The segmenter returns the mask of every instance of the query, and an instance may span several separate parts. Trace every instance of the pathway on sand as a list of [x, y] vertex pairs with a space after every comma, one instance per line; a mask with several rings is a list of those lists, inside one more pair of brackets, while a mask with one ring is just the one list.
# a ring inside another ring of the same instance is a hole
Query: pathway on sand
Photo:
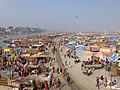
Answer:
[[[63, 78], [61, 74], [59, 74], [55, 73], [55, 77], [58, 79], [59, 78], [60, 79], [62, 84], [61, 85], [61, 89], [57, 88], [55, 90], [71, 90], [71, 89], [66, 82], [64, 78]], [[55, 68], [60, 67], [62, 66], [62, 62], [57, 62], [60, 61], [59, 59], [61, 58], [60, 55], [59, 53], [58, 55], [58, 51], [55, 55], [52, 56], [55, 56], [56, 60], [55, 58], [55, 61], [52, 62], [52, 66], [53, 64]], [[54, 90], [54, 87], [54, 86], [50, 88], [50, 90]], [[52, 53], [52, 51], [53, 50], [49, 49], [49, 52]], [[61, 60], [61, 61], [62, 61], [63, 60]], [[48, 64], [48, 66], [49, 66], [49, 65]]]
[[[82, 90], [84, 89], [80, 89], [74, 82], [74, 80], [72, 80], [71, 75], [67, 74], [69, 73], [66, 71], [64, 78], [65, 81], [67, 82], [66, 79], [68, 75], [71, 76], [70, 77], [71, 79], [71, 81], [68, 87], [70, 87], [70, 89], [67, 89], [65, 90], [70, 90], [71, 89], [72, 90]], [[59, 67], [63, 67], [63, 63], [61, 57], [59, 50], [59, 38], [57, 41], [57, 50], [56, 57]], [[68, 85], [69, 84], [67, 84], [67, 85]]]

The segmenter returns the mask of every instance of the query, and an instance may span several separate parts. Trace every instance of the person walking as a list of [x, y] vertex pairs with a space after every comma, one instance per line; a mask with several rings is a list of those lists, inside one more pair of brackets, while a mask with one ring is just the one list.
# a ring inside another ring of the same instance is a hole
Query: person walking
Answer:
[[56, 89], [57, 82], [55, 77], [54, 79], [54, 83], [53, 81], [54, 89]]
[[81, 65], [81, 70], [83, 70], [84, 66], [83, 61]]
[[65, 61], [65, 66], [67, 66], [67, 61]]
[[87, 74], [88, 74], [89, 77], [91, 75], [91, 71], [89, 67]]
[[[44, 82], [41, 82], [41, 89], [45, 89], [45, 85]], [[36, 90], [36, 89], [35, 88], [35, 90]]]
[[57, 67], [57, 74], [59, 74], [59, 67]]
[[97, 86], [99, 90], [100, 89], [99, 78], [100, 77], [96, 77], [96, 88]]
[[106, 76], [105, 79], [104, 86], [107, 87], [107, 83], [108, 81]]
[[50, 78], [50, 88], [52, 85], [52, 75]]
[[64, 54], [64, 58], [66, 59], [66, 54]]
[[71, 62], [69, 62], [69, 67], [71, 67]]
[[45, 90], [49, 90], [48, 86], [48, 82], [46, 81], [44, 81], [45, 89]]
[[62, 68], [60, 68], [60, 74], [62, 74]]
[[59, 90], [61, 89], [61, 82], [59, 78], [57, 81], [57, 84], [59, 88]]
[[56, 67], [52, 66], [53, 74], [55, 72], [55, 68]]
[[64, 69], [63, 67], [62, 72], [62, 77], [64, 77], [65, 76]]
[[50, 66], [52, 66], [52, 61], [50, 59]]
[[67, 76], [67, 81], [69, 85], [70, 82], [70, 78], [71, 77]]
[[104, 76], [102, 74], [100, 77], [100, 84], [102, 85], [104, 82]]

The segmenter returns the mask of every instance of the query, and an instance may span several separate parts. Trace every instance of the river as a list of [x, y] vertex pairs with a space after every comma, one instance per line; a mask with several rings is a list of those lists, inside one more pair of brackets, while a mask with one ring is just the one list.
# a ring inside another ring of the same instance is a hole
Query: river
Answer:
[[[24, 37], [33, 36], [46, 35], [53, 32], [48, 31], [44, 31], [46, 32], [36, 33], [26, 34], [22, 34], [10, 35], [6, 35], [0, 36], [0, 40], [1, 38], [0, 43], [0, 47], [1, 45], [4, 49], [6, 47], [6, 43], [3, 43], [4, 40], [11, 39], [24, 38]], [[8, 38], [5, 38], [6, 37]]]

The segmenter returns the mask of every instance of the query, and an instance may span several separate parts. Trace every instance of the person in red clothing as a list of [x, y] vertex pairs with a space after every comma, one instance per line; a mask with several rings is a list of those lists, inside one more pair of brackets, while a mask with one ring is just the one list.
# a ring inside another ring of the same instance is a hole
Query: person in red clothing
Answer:
[[100, 77], [100, 84], [102, 85], [104, 82], [104, 76], [102, 74]]
[[53, 85], [54, 85], [54, 89], [56, 89], [57, 83], [56, 78], [54, 78]]
[[45, 90], [49, 90], [48, 86], [48, 82], [46, 81], [44, 81], [45, 89]]

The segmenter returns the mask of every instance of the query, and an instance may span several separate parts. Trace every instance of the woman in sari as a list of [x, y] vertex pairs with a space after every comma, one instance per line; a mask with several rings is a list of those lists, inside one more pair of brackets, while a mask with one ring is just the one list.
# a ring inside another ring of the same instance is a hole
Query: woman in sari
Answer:
[[48, 82], [46, 81], [44, 81], [45, 89], [45, 90], [49, 90], [48, 86]]

